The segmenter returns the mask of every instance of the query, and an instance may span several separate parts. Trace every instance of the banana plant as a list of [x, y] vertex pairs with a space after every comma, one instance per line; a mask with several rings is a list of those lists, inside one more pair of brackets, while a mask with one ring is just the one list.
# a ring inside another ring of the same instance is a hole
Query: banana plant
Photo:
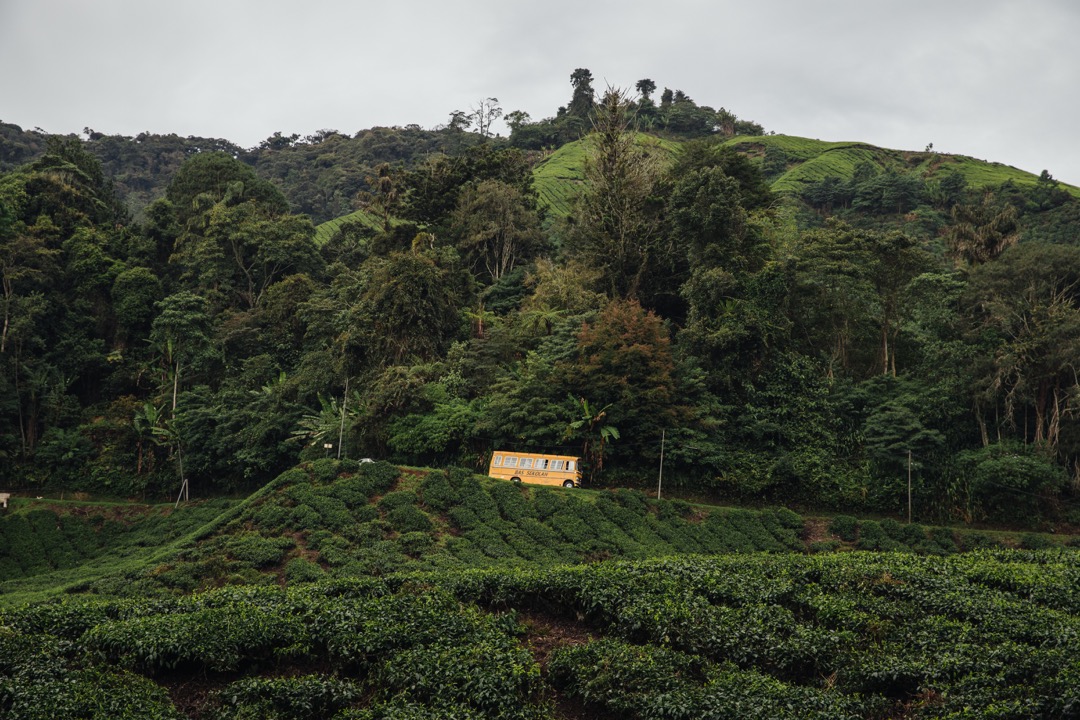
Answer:
[[579, 433], [584, 433], [581, 458], [587, 463], [590, 483], [603, 468], [603, 461], [606, 448], [609, 443], [619, 439], [620, 435], [618, 428], [605, 422], [607, 411], [612, 407], [610, 403], [600, 408], [595, 408], [585, 397], [575, 398], [571, 394], [570, 399], [578, 408], [581, 416], [569, 423], [565, 435], [568, 439]]

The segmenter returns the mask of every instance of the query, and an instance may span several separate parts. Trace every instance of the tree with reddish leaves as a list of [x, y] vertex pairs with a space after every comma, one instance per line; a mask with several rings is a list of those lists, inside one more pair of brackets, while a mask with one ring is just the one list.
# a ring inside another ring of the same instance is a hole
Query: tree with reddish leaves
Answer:
[[681, 410], [675, 399], [675, 368], [667, 330], [660, 318], [633, 300], [617, 300], [609, 303], [594, 321], [585, 324], [578, 336], [576, 361], [562, 365], [565, 384], [576, 398], [587, 398], [590, 408], [604, 408], [605, 415], [602, 424], [617, 427], [622, 437], [617, 445], [604, 445], [605, 450], [631, 464], [649, 463], [658, 452], [661, 431], [676, 422]]

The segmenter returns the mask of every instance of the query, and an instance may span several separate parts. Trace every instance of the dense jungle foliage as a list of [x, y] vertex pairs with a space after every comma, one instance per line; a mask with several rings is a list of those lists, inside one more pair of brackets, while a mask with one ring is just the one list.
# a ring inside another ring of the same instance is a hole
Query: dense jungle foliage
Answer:
[[[916, 520], [994, 521], [1030, 527], [1077, 522], [1080, 387], [1073, 366], [1080, 349], [1080, 204], [1049, 172], [1027, 177], [966, 158], [798, 142], [666, 89], [655, 104], [656, 83], [642, 79], [634, 97], [613, 89], [597, 97], [589, 70], [578, 69], [570, 103], [545, 121], [508, 112], [509, 138], [493, 137], [491, 122], [503, 113], [492, 97], [438, 129], [376, 128], [350, 136], [326, 129], [306, 138], [277, 134], [248, 151], [224, 141], [159, 135], [58, 137], [2, 125], [0, 192], [0, 477], [15, 491], [158, 499], [175, 496], [185, 482], [195, 497], [251, 490], [299, 461], [327, 456], [482, 469], [492, 448], [543, 449], [583, 456], [589, 486], [653, 487], [663, 454], [664, 487], [686, 496], [895, 514], [906, 511], [909, 473]], [[573, 173], [545, 176], [543, 197], [533, 179], [558, 147], [587, 133]], [[317, 243], [314, 223], [362, 209], [366, 222], [341, 222]]]

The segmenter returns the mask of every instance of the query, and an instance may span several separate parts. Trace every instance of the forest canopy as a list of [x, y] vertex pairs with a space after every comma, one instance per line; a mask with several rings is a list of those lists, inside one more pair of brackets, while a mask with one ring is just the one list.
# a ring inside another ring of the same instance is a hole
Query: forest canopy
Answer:
[[[809, 177], [806, 146], [688, 97], [643, 78], [633, 89], [596, 91], [588, 69], [572, 73], [569, 103], [544, 121], [508, 111], [509, 138], [492, 136], [489, 122], [504, 113], [494, 97], [431, 131], [414, 126], [272, 137], [247, 150], [224, 141], [166, 135], [59, 137], [0, 125], [0, 472], [16, 489], [77, 491], [117, 497], [173, 497], [184, 481], [203, 495], [255, 487], [301, 459], [333, 455], [481, 469], [493, 448], [540, 449], [583, 456], [591, 485], [648, 486], [655, 478], [664, 439], [664, 480], [679, 491], [717, 499], [897, 513], [904, 507], [909, 472], [920, 519], [1027, 523], [1080, 521], [1080, 388], [1073, 364], [1080, 351], [1080, 212], [1077, 198], [1046, 171], [1026, 181], [967, 173], [971, 159], [835, 147], [838, 173]], [[576, 152], [557, 189], [536, 171], [558, 148]], [[316, 224], [343, 217], [325, 237], [316, 236]], [[555, 190], [568, 211], [554, 212]]]

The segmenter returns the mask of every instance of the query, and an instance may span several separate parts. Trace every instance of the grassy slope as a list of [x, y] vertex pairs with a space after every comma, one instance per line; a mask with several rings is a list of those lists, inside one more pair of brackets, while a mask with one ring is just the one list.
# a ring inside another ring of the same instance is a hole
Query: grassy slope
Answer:
[[[798, 194], [806, 185], [830, 176], [837, 176], [846, 179], [850, 178], [859, 163], [868, 162], [878, 168], [918, 173], [928, 180], [938, 179], [946, 172], [959, 172], [972, 188], [1000, 184], [1010, 180], [1017, 184], [1028, 185], [1037, 182], [1037, 175], [998, 163], [984, 161], [965, 156], [936, 153], [892, 150], [855, 142], [830, 142], [783, 135], [755, 137], [735, 137], [723, 143], [722, 147], [729, 147], [753, 157], [763, 157], [767, 148], [774, 148], [783, 152], [788, 158], [788, 170], [773, 181], [772, 187], [776, 192]], [[1063, 186], [1075, 195], [1080, 196], [1080, 188]]]
[[315, 242], [319, 246], [325, 245], [342, 224], [349, 222], [355, 222], [374, 230], [382, 230], [382, 220], [377, 216], [364, 210], [358, 210], [352, 213], [329, 220], [316, 226]]
[[[558, 218], [566, 217], [570, 212], [574, 199], [580, 191], [584, 181], [584, 174], [590, 140], [586, 138], [565, 145], [553, 152], [535, 167], [533, 175], [541, 206], [546, 209], [549, 217]], [[680, 143], [654, 137], [642, 133], [637, 136], [636, 143], [646, 151], [658, 153], [662, 161], [668, 161], [679, 151]]]
[[[788, 170], [772, 181], [772, 190], [784, 194], [798, 194], [809, 184], [830, 176], [850, 179], [858, 163], [867, 162], [880, 170], [889, 169], [904, 172], [916, 172], [929, 180], [939, 179], [946, 172], [957, 172], [964, 176], [970, 187], [976, 188], [1010, 181], [1023, 185], [1035, 184], [1037, 175], [1010, 166], [959, 155], [893, 150], [857, 142], [830, 142], [785, 135], [769, 135], [756, 137], [735, 137], [721, 144], [758, 159], [771, 147], [783, 151], [788, 159]], [[570, 212], [573, 201], [582, 188], [589, 142], [588, 138], [562, 145], [534, 167], [533, 175], [540, 202], [551, 220], [565, 218]], [[320, 224], [316, 230], [316, 243], [323, 245], [344, 221], [356, 221], [377, 230], [380, 225], [379, 219], [363, 210]], [[654, 148], [665, 158], [672, 158], [679, 150], [681, 143], [639, 133], [638, 141], [643, 147]], [[1061, 187], [1080, 198], [1080, 188], [1062, 184]]]

